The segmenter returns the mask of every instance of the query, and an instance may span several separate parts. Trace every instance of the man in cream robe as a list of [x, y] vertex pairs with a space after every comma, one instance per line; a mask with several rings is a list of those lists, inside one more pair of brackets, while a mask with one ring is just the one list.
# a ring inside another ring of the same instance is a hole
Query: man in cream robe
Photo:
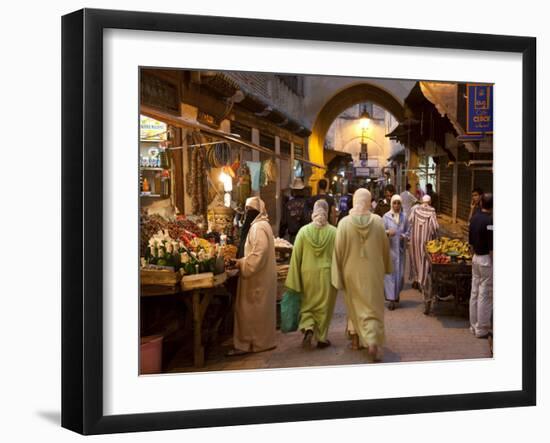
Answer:
[[227, 355], [239, 355], [250, 352], [258, 352], [274, 348], [276, 344], [276, 309], [277, 275], [273, 232], [269, 222], [264, 202], [258, 197], [252, 197], [246, 200], [246, 208], [260, 212], [252, 222], [248, 231], [244, 248], [244, 256], [237, 261], [240, 272], [235, 309], [233, 350], [229, 351]]
[[355, 192], [353, 199], [353, 208], [348, 215], [340, 221], [337, 230], [333, 257], [332, 274], [332, 284], [338, 289], [343, 291], [347, 308], [348, 318], [348, 332], [351, 336], [353, 349], [360, 346], [368, 349], [369, 356], [378, 361], [381, 357], [381, 348], [385, 341], [384, 324], [384, 275], [392, 272], [392, 267], [389, 250], [389, 244], [382, 219], [377, 215], [371, 213], [371, 193], [365, 189], [360, 189]]

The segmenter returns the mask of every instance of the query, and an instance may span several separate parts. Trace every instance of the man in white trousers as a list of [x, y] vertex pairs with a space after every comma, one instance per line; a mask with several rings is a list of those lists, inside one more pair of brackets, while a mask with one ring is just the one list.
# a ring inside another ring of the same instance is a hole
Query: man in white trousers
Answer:
[[470, 331], [478, 338], [488, 338], [492, 328], [493, 292], [493, 219], [492, 215], [493, 203], [493, 199], [492, 194], [483, 194], [481, 202], [481, 211], [476, 213], [472, 218], [470, 222], [469, 233], [469, 243], [473, 246], [474, 252], [472, 263], [472, 284], [469, 313], [470, 315]]

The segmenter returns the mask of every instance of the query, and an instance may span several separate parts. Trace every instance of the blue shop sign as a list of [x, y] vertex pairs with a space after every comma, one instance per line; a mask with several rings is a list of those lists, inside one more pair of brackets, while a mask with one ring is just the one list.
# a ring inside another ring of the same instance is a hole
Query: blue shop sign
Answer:
[[467, 84], [467, 105], [466, 132], [469, 134], [493, 134], [493, 86], [480, 84]]

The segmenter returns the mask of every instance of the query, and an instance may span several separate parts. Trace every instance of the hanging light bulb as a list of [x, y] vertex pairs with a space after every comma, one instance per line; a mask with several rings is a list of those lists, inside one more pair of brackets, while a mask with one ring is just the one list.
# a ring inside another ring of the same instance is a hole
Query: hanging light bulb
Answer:
[[360, 117], [360, 121], [359, 121], [361, 129], [365, 130], [369, 128], [371, 118], [370, 115], [367, 110], [364, 110], [361, 115]]
[[223, 183], [225, 193], [226, 192], [231, 192], [232, 190], [232, 177], [228, 174], [222, 171], [220, 174], [219, 178], [222, 183]]

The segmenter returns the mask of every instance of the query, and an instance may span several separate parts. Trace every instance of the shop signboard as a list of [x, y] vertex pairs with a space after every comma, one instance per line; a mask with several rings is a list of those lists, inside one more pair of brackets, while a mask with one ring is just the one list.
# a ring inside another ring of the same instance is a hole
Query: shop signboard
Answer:
[[360, 177], [368, 177], [370, 174], [370, 169], [367, 167], [356, 167], [355, 170], [355, 176]]
[[469, 134], [493, 134], [493, 86], [484, 84], [467, 84], [466, 93], [467, 98], [466, 109], [466, 132]]
[[167, 125], [164, 123], [140, 114], [140, 139], [143, 141], [166, 141], [167, 137]]
[[373, 159], [363, 160], [359, 159], [361, 160], [354, 160], [353, 164], [355, 168], [362, 168], [360, 167], [369, 168], [375, 168], [379, 167], [379, 163], [378, 159]]

